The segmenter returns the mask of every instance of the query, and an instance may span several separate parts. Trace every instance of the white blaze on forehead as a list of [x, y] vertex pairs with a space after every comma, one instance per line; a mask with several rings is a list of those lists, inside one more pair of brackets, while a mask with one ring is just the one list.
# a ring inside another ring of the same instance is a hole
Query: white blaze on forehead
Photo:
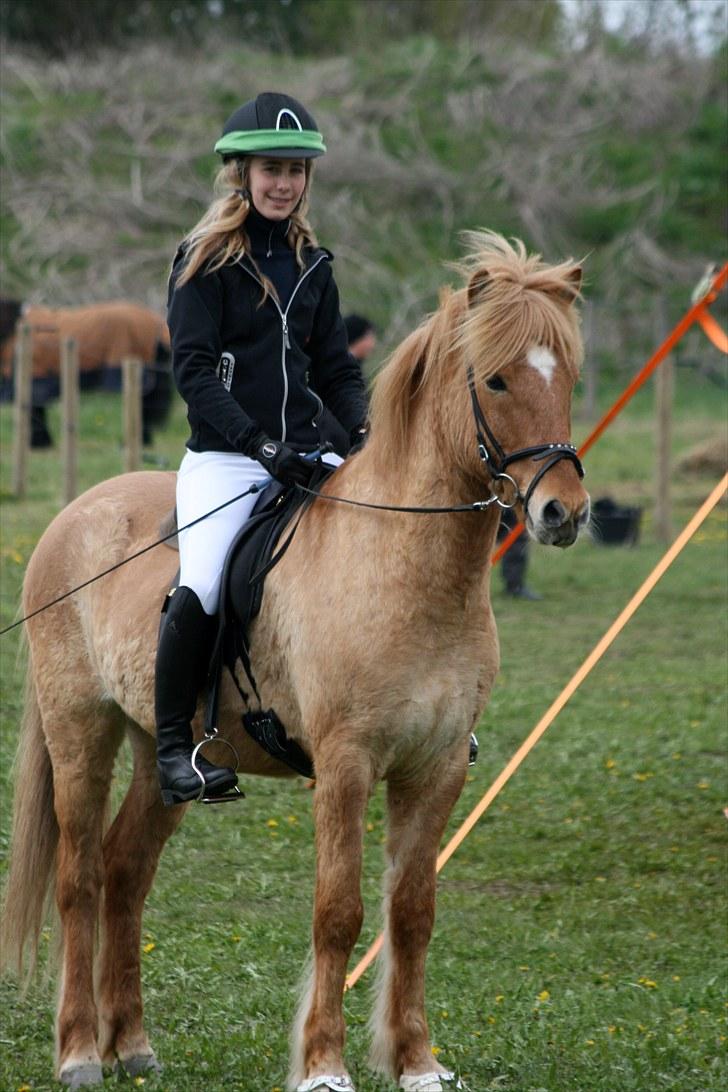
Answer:
[[547, 383], [550, 383], [557, 363], [552, 351], [542, 346], [533, 346], [527, 353], [527, 362], [540, 373]]

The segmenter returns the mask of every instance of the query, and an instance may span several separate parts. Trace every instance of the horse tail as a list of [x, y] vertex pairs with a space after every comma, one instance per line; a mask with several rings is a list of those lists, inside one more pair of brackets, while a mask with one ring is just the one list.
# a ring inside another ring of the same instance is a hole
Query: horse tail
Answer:
[[59, 832], [54, 810], [53, 775], [50, 757], [44, 735], [31, 658], [29, 654], [24, 712], [15, 764], [15, 788], [9, 871], [6, 886], [0, 935], [0, 967], [11, 967], [22, 977], [25, 949], [29, 949], [27, 979], [31, 976], [37, 961], [38, 945], [52, 887]]

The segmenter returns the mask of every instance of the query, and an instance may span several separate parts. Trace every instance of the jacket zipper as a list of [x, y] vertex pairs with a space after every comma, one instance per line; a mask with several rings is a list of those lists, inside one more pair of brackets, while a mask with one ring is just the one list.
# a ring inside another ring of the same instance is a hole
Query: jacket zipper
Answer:
[[[322, 254], [300, 277], [296, 283], [290, 297], [285, 311], [281, 310], [280, 306], [274, 297], [270, 297], [280, 315], [282, 326], [282, 343], [281, 362], [284, 390], [283, 401], [281, 409], [282, 443], [286, 441], [286, 422], [285, 418], [289, 389], [288, 379], [286, 367], [286, 350], [291, 348], [288, 330], [288, 313], [295, 296], [300, 286], [308, 276], [322, 261], [326, 260], [326, 255]], [[240, 261], [240, 266], [262, 287], [262, 283], [258, 277]], [[321, 405], [323, 411], [323, 406], [319, 397], [312, 391], [313, 395]]]

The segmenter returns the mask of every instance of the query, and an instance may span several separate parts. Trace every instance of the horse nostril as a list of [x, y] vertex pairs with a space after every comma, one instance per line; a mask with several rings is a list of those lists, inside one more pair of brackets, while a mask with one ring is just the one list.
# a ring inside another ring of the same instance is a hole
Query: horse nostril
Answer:
[[549, 527], [560, 527], [566, 520], [566, 512], [564, 508], [558, 500], [550, 500], [544, 507], [542, 514], [542, 519], [544, 524]]

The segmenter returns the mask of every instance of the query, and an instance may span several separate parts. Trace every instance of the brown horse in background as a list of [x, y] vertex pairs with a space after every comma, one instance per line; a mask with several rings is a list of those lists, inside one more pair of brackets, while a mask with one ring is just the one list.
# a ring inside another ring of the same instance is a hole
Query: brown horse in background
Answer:
[[52, 440], [48, 431], [45, 409], [48, 402], [59, 396], [60, 348], [63, 338], [72, 337], [77, 341], [79, 357], [79, 380], [81, 389], [120, 390], [120, 367], [125, 358], [134, 357], [144, 362], [142, 414], [145, 443], [151, 442], [152, 428], [163, 425], [168, 415], [172, 396], [170, 339], [166, 323], [156, 312], [140, 304], [127, 301], [113, 301], [72, 308], [54, 309], [33, 305], [23, 306], [20, 301], [2, 298], [0, 302], [0, 395], [12, 396], [13, 366], [17, 323], [22, 320], [30, 326], [32, 333], [32, 447], [50, 446]]
[[[312, 969], [296, 1021], [289, 1088], [352, 1090], [345, 1068], [342, 1002], [347, 963], [363, 922], [360, 880], [365, 809], [376, 782], [387, 782], [388, 822], [385, 943], [373, 1031], [372, 1064], [410, 1090], [437, 1091], [456, 1086], [456, 1078], [433, 1059], [425, 1012], [424, 966], [434, 918], [438, 844], [466, 777], [470, 734], [483, 713], [498, 666], [497, 635], [489, 598], [490, 562], [502, 503], [517, 490], [531, 536], [543, 544], [571, 545], [588, 518], [589, 504], [569, 441], [571, 396], [583, 353], [576, 308], [581, 272], [572, 261], [552, 267], [492, 233], [478, 233], [463, 267], [465, 286], [444, 296], [438, 310], [398, 347], [375, 384], [369, 441], [325, 482], [323, 493], [375, 504], [450, 508], [484, 498], [482, 509], [425, 515], [354, 507], [321, 499], [308, 509], [286, 554], [267, 578], [260, 615], [251, 629], [252, 665], [264, 707], [272, 706], [315, 765], [316, 872]], [[30, 650], [27, 701], [19, 747], [13, 840], [4, 919], [3, 952], [20, 966], [24, 947], [36, 950], [47, 893], [54, 891], [63, 933], [63, 972], [57, 1023], [57, 1063], [60, 1079], [75, 1089], [102, 1081], [102, 1064], [118, 1064], [133, 1075], [158, 1066], [143, 1026], [140, 963], [142, 910], [163, 846], [186, 810], [162, 806], [155, 764], [153, 682], [159, 606], [178, 563], [174, 553], [157, 549], [27, 622]], [[149, 471], [103, 482], [68, 506], [46, 530], [29, 564], [23, 589], [26, 614], [158, 537], [159, 518], [173, 506], [175, 475]], [[242, 773], [280, 776], [290, 772], [258, 748], [240, 727], [241, 697], [227, 678], [220, 707], [221, 734], [237, 748]], [[103, 824], [115, 758], [124, 733], [131, 739], [135, 769], [126, 797], [107, 834]], [[100, 914], [103, 924], [96, 975], [93, 948]]]

